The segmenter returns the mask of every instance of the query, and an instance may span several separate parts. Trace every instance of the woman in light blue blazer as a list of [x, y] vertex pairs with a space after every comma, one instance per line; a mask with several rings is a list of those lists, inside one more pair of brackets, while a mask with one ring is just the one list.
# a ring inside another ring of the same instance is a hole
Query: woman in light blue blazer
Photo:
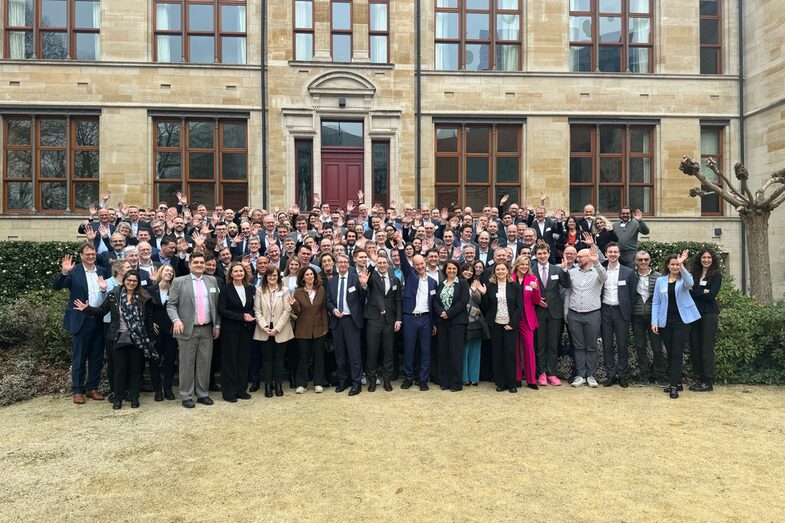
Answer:
[[654, 333], [660, 335], [668, 353], [670, 364], [670, 386], [664, 390], [673, 398], [678, 398], [678, 392], [683, 390], [682, 379], [684, 352], [684, 347], [689, 339], [690, 329], [690, 324], [700, 319], [700, 315], [690, 293], [694, 282], [693, 277], [684, 266], [684, 262], [688, 257], [688, 251], [684, 250], [681, 255], [672, 254], [665, 260], [663, 273], [667, 275], [657, 278], [653, 296], [651, 328]]

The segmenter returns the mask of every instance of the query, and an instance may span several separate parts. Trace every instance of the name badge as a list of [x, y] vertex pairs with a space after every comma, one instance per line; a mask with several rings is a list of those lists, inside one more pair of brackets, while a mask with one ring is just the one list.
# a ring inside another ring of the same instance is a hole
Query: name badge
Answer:
[[353, 286], [348, 289], [348, 293], [352, 293], [356, 291], [356, 287], [354, 286]]
[[430, 290], [429, 294], [432, 296], [436, 294], [436, 290]]
[[626, 286], [626, 280], [619, 280], [618, 282], [618, 286]]
[[550, 278], [550, 280], [557, 280], [559, 279], [559, 275], [551, 275]]
[[700, 286], [704, 287], [706, 286], [708, 282], [705, 280], [701, 281], [700, 280]]
[[283, 291], [279, 291], [275, 292], [275, 297], [282, 297], [283, 295]]
[[524, 290], [527, 291], [532, 291], [532, 287], [529, 285], [528, 285], [524, 287]]
[[704, 294], [706, 294], [710, 293], [710, 290], [709, 289], [705, 289], [704, 292]]
[[662, 288], [664, 289], [661, 289], [660, 293], [663, 294], [667, 294], [668, 290], [667, 288]]
[[618, 225], [622, 228], [625, 228], [626, 227], [626, 223], [621, 223]]
[[210, 288], [209, 291], [211, 293], [215, 293], [217, 292], [216, 288], [212, 287], [214, 288]]
[[397, 285], [393, 285], [391, 288], [392, 291], [393, 289], [393, 291], [397, 290], [398, 286]]
[[144, 286], [148, 285], [148, 281], [146, 280], [142, 280], [140, 283], [140, 285]]
[[551, 231], [552, 229], [553, 228], [549, 227], [545, 229], [545, 232]]

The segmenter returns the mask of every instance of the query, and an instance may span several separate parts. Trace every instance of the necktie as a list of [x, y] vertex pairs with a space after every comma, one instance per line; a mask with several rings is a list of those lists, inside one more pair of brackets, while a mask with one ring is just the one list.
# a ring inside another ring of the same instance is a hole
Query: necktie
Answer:
[[196, 286], [198, 290], [196, 298], [197, 316], [197, 324], [203, 325], [207, 323], [206, 304], [206, 297], [207, 291], [204, 282], [201, 278], [196, 278]]
[[345, 276], [341, 276], [340, 279], [338, 293], [338, 310], [343, 313], [344, 310], [344, 284]]
[[548, 275], [547, 266], [542, 266], [541, 269], [541, 276], [542, 286], [544, 290], [547, 285], [547, 281]]
[[389, 287], [386, 275], [383, 275], [382, 278], [384, 286], [385, 292], [385, 294], [388, 293], [389, 289]]

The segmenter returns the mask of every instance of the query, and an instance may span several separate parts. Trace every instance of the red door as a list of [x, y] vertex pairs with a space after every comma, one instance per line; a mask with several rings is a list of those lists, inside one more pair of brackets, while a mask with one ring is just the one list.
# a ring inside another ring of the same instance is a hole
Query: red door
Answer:
[[322, 193], [321, 201], [330, 204], [331, 208], [340, 207], [345, 207], [347, 200], [357, 201], [357, 192], [363, 189], [364, 172], [363, 159], [363, 151], [360, 149], [348, 151], [322, 151], [322, 177], [321, 181]]

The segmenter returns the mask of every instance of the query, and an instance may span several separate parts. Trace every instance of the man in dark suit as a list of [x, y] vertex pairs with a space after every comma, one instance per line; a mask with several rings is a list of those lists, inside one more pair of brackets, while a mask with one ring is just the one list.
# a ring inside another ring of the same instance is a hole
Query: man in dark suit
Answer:
[[[633, 300], [633, 296], [635, 292], [635, 275], [633, 270], [620, 264], [619, 260], [621, 252], [617, 242], [608, 242], [606, 249], [606, 256], [608, 260], [607, 277], [602, 290], [601, 323], [601, 334], [603, 342], [604, 365], [606, 372], [606, 379], [605, 386], [609, 387], [617, 383], [623, 388], [628, 387], [628, 342]], [[614, 335], [616, 339], [618, 359], [617, 363], [614, 352]]]
[[534, 215], [534, 219], [531, 223], [530, 227], [534, 229], [538, 240], [545, 240], [546, 232], [554, 223], [552, 219], [546, 217], [546, 210], [544, 206], [540, 206], [536, 208]]
[[579, 231], [593, 233], [592, 228], [595, 218], [595, 210], [594, 206], [590, 204], [586, 204], [584, 207], [584, 217], [578, 221], [578, 227]]
[[151, 257], [152, 261], [160, 263], [163, 265], [171, 265], [175, 270], [176, 277], [187, 275], [189, 272], [188, 266], [184, 259], [180, 258], [176, 251], [176, 240], [171, 236], [167, 235], [161, 242], [161, 249], [159, 253]]
[[363, 269], [359, 274], [349, 270], [349, 258], [345, 255], [338, 255], [336, 262], [338, 274], [327, 282], [327, 305], [330, 316], [330, 328], [333, 334], [337, 372], [339, 383], [336, 389], [336, 394], [346, 390], [350, 376], [352, 385], [348, 396], [354, 396], [361, 392], [362, 382], [361, 333], [363, 326], [363, 310], [367, 293], [367, 286], [369, 275], [367, 269]]
[[420, 345], [421, 358], [420, 367], [420, 391], [429, 391], [428, 382], [430, 375], [431, 343], [432, 338], [436, 333], [436, 318], [434, 310], [434, 299], [438, 282], [427, 275], [425, 259], [420, 255], [415, 255], [413, 259], [414, 268], [405, 256], [403, 240], [401, 233], [396, 233], [396, 238], [405, 284], [402, 302], [404, 350], [404, 366], [405, 378], [401, 386], [402, 390], [412, 387], [414, 376], [414, 366], [415, 350], [418, 340]]
[[390, 382], [392, 378], [394, 359], [394, 343], [395, 333], [400, 330], [402, 323], [402, 286], [400, 281], [389, 269], [389, 262], [385, 254], [380, 254], [376, 260], [375, 269], [372, 273], [368, 283], [368, 295], [364, 315], [366, 320], [367, 358], [368, 367], [367, 371], [368, 391], [373, 392], [376, 388], [376, 377], [379, 348], [382, 347], [384, 373], [383, 378], [383, 386], [385, 391], [391, 391], [392, 387]]
[[532, 267], [532, 271], [536, 274], [541, 292], [541, 300], [536, 309], [539, 326], [536, 331], [536, 370], [538, 377], [538, 385], [548, 385], [557, 386], [561, 384], [556, 374], [556, 369], [558, 350], [564, 320], [563, 305], [563, 289], [569, 288], [570, 284], [569, 274], [559, 266], [550, 264], [550, 246], [543, 242], [539, 242], [535, 249], [535, 255], [537, 262]]
[[[101, 317], [89, 317], [74, 309], [74, 301], [79, 300], [95, 307], [101, 304], [106, 294], [106, 283], [104, 279], [109, 277], [109, 272], [96, 264], [96, 251], [93, 245], [86, 243], [80, 249], [81, 264], [75, 264], [71, 255], [64, 255], [61, 264], [61, 270], [55, 277], [53, 285], [54, 290], [69, 289], [70, 293], [63, 322], [64, 328], [72, 335], [72, 361], [71, 366], [73, 403], [85, 404], [85, 396], [95, 400], [104, 400], [97, 390], [103, 364], [104, 333], [103, 328], [103, 321]], [[87, 378], [85, 385], [86, 366]]]

